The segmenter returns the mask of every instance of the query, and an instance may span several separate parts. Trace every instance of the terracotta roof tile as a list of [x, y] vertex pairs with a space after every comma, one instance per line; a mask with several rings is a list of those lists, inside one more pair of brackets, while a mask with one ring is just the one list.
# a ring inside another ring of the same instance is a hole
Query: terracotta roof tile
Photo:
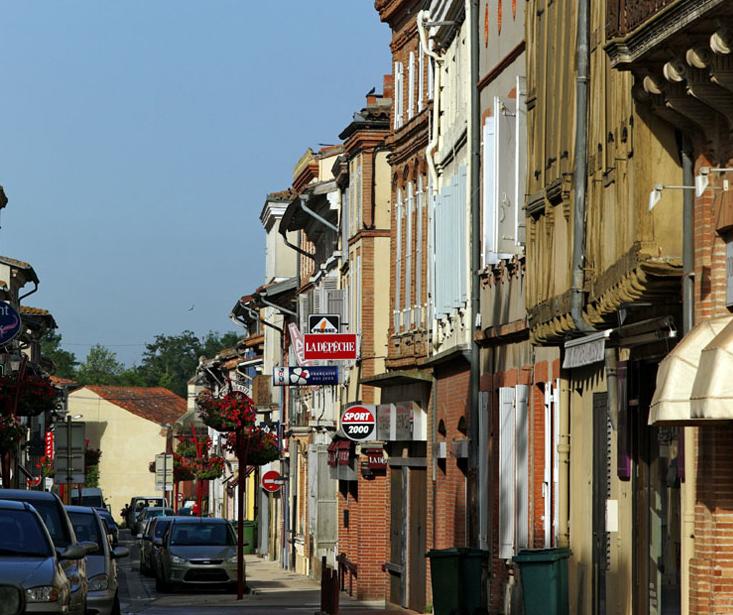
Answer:
[[20, 313], [23, 315], [47, 316], [51, 315], [49, 311], [41, 308], [37, 308], [25, 305], [20, 305]]
[[173, 424], [187, 411], [187, 404], [185, 400], [164, 387], [133, 387], [89, 385], [86, 388], [108, 401], [140, 417], [161, 425], [167, 423]]

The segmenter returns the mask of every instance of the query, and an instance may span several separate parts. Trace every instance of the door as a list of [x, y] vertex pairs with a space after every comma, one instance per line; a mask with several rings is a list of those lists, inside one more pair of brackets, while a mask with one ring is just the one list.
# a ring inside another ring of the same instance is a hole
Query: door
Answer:
[[418, 612], [423, 612], [425, 605], [426, 583], [426, 503], [427, 481], [427, 469], [414, 467], [407, 469], [409, 480], [409, 509], [408, 562], [408, 599], [406, 607]]
[[406, 594], [405, 589], [406, 573], [405, 569], [406, 541], [406, 533], [405, 529], [406, 521], [405, 499], [404, 495], [406, 490], [402, 482], [407, 478], [406, 469], [401, 467], [390, 467], [391, 506], [390, 539], [390, 561], [388, 567], [390, 574], [390, 602], [404, 606]]
[[592, 589], [593, 601], [593, 615], [606, 615], [606, 572], [608, 568], [609, 547], [605, 516], [606, 502], [609, 496], [610, 483], [608, 474], [610, 466], [609, 459], [609, 451], [610, 423], [607, 410], [607, 393], [593, 393], [593, 461], [592, 514], [593, 534], [592, 563], [593, 585]]

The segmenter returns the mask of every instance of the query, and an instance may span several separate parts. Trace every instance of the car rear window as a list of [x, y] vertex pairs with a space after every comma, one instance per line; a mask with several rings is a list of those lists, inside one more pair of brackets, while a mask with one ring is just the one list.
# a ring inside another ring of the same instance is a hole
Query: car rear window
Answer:
[[52, 553], [50, 544], [36, 516], [30, 511], [7, 510], [3, 509], [0, 513], [0, 557], [49, 557]]
[[100, 549], [103, 549], [103, 540], [96, 517], [91, 513], [74, 512], [70, 510], [69, 515], [78, 541], [81, 542], [87, 541], [96, 543]]
[[57, 548], [66, 548], [71, 542], [67, 524], [60, 504], [55, 500], [45, 500], [35, 499], [33, 500], [25, 500], [35, 508], [41, 517], [54, 543]]
[[154, 533], [154, 538], [161, 538], [164, 534], [168, 528], [170, 524], [169, 520], [158, 519], [155, 526]]
[[220, 523], [179, 523], [173, 525], [171, 532], [170, 545], [187, 546], [230, 546], [235, 544], [233, 531], [228, 524]]

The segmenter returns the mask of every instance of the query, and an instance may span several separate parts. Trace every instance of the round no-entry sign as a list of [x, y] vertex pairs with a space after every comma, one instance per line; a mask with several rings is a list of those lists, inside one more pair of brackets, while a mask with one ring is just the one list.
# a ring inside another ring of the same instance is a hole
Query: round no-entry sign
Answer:
[[362, 441], [372, 439], [376, 428], [376, 413], [375, 406], [371, 405], [353, 405], [346, 408], [341, 415], [341, 427], [345, 435], [350, 439], [356, 441]]
[[261, 480], [262, 488], [266, 491], [271, 493], [275, 493], [280, 490], [282, 485], [282, 481], [280, 473], [274, 470], [266, 471], [262, 476]]

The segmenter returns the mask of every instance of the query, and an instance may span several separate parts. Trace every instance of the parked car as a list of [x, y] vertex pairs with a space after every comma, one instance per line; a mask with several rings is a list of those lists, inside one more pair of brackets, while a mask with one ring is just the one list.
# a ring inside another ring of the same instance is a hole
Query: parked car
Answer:
[[119, 543], [119, 528], [112, 515], [107, 509], [103, 509], [95, 508], [96, 511], [105, 525], [107, 535], [109, 536], [112, 547], [117, 547]]
[[[80, 545], [71, 542], [64, 548], [57, 549], [40, 515], [31, 504], [24, 502], [0, 500], [0, 583], [18, 586], [24, 590], [25, 613], [55, 613], [64, 614], [70, 611], [72, 600], [72, 580], [67, 571], [75, 568], [63, 565], [67, 562], [83, 560], [87, 551]], [[3, 600], [1, 591], [2, 607], [15, 601], [13, 591], [7, 591], [8, 597]]]
[[62, 568], [71, 585], [71, 592], [68, 611], [71, 615], [85, 615], [86, 611], [88, 586], [85, 553], [94, 546], [90, 543], [84, 545], [79, 543], [68, 515], [63, 505], [57, 496], [49, 492], [12, 489], [0, 489], [0, 500], [8, 500], [28, 503], [37, 511], [43, 521], [56, 549], [61, 553], [60, 562]]
[[21, 586], [13, 584], [0, 583], [0, 614], [5, 615], [20, 615], [26, 612], [25, 592]]
[[171, 522], [171, 518], [167, 516], [158, 516], [148, 519], [143, 533], [138, 534], [140, 553], [140, 572], [145, 575], [150, 575], [154, 574], [157, 547], [153, 544], [155, 538], [162, 539]]
[[139, 517], [144, 509], [148, 507], [165, 507], [166, 505], [164, 498], [156, 496], [138, 496], [131, 498], [128, 512], [125, 521], [127, 526], [131, 531], [133, 535], [139, 533], [140, 529], [138, 525], [139, 521]]
[[103, 496], [102, 490], [99, 488], [93, 488], [85, 487], [80, 489], [76, 488], [71, 490], [71, 504], [73, 505], [93, 507], [103, 509], [107, 509]]
[[153, 518], [163, 516], [174, 516], [174, 512], [171, 508], [157, 507], [148, 507], [142, 510], [139, 523], [140, 533], [144, 528], [148, 521]]
[[170, 526], [164, 537], [153, 539], [153, 544], [159, 548], [156, 587], [159, 591], [165, 591], [170, 587], [176, 585], [225, 585], [233, 590], [236, 586], [236, 538], [230, 523], [226, 520], [218, 518], [183, 518], [177, 517], [171, 520]]
[[97, 549], [88, 553], [87, 558], [87, 573], [89, 581], [88, 602], [88, 614], [95, 615], [120, 615], [120, 604], [118, 592], [118, 574], [116, 560], [129, 555], [128, 549], [121, 547], [112, 548], [106, 535], [106, 528], [97, 511], [90, 507], [68, 506], [66, 508], [78, 539], [97, 544]]

